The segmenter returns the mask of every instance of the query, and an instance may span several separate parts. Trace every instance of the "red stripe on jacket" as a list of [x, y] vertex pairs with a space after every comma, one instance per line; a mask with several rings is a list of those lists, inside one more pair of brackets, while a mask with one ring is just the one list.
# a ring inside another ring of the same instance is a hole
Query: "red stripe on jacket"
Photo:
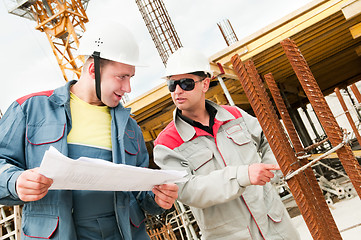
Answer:
[[[178, 147], [184, 143], [183, 139], [182, 139], [177, 130], [175, 126], [174, 121], [171, 121], [166, 127], [158, 136], [154, 143], [155, 146], [159, 144], [167, 147], [173, 150], [174, 148]], [[222, 105], [221, 107], [223, 108], [232, 114], [236, 119], [242, 117], [242, 115], [240, 111], [235, 107], [234, 106]]]
[[55, 90], [51, 90], [47, 91], [43, 91], [39, 92], [26, 95], [16, 100], [20, 106], [21, 105], [24, 103], [24, 102], [32, 97], [37, 96], [46, 96], [48, 97], [52, 95], [54, 91]]

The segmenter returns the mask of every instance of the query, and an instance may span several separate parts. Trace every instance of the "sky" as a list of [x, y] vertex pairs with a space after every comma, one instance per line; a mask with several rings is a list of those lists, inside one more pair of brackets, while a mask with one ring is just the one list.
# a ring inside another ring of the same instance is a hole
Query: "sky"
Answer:
[[[310, 0], [227, 0], [222, 1], [210, 0], [188, 0], [176, 1], [164, 0], [164, 3], [183, 46], [196, 48], [202, 51], [206, 56], [210, 56], [227, 47], [225, 42], [218, 28], [217, 23], [225, 19], [229, 19], [239, 40], [244, 38], [294, 11], [312, 1]], [[1, 27], [0, 50], [0, 110], [4, 113], [11, 103], [18, 98], [27, 94], [34, 92], [52, 89], [62, 86], [65, 82], [45, 34], [35, 29], [37, 23], [8, 13], [8, 8], [14, 5], [15, 0], [0, 0], [0, 21]], [[107, 19], [121, 22], [131, 30], [137, 40], [140, 47], [140, 59], [149, 66], [136, 69], [136, 74], [131, 83], [132, 91], [128, 96], [131, 100], [164, 82], [161, 78], [164, 71], [164, 66], [134, 0], [91, 0], [86, 11], [89, 19], [89, 23]]]

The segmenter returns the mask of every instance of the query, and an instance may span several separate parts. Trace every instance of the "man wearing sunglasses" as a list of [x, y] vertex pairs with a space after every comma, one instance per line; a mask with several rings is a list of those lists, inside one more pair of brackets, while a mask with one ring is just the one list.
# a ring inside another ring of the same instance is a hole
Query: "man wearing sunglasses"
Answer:
[[256, 119], [237, 107], [221, 106], [205, 99], [205, 94], [208, 90], [212, 74], [208, 60], [201, 52], [188, 48], [180, 48], [168, 60], [165, 77], [173, 101], [176, 106], [173, 116], [173, 120], [159, 135], [155, 142], [154, 155], [155, 162], [163, 169], [187, 170], [188, 174], [188, 181], [179, 184], [178, 200], [190, 207], [196, 219], [202, 234], [202, 239], [212, 240], [271, 239], [269, 240], [286, 239], [298, 240], [299, 236], [292, 224], [289, 216], [279, 196], [270, 183], [275, 174], [271, 171], [280, 169]]

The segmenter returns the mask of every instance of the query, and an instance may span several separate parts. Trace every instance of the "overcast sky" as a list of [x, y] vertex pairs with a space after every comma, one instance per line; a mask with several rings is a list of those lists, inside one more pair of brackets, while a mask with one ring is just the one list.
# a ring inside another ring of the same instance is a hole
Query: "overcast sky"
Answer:
[[[240, 40], [294, 11], [312, 1], [310, 0], [226, 0], [222, 1], [210, 0], [171, 0], [164, 0], [164, 3], [183, 46], [198, 48], [209, 57], [227, 46], [216, 24], [226, 18], [230, 20], [235, 32]], [[3, 113], [13, 101], [24, 95], [38, 91], [53, 89], [65, 83], [60, 70], [45, 34], [34, 29], [37, 23], [8, 13], [7, 8], [16, 0], [0, 0], [0, 19], [1, 27], [0, 50], [0, 72], [1, 76], [0, 97], [0, 109]], [[149, 67], [137, 69], [135, 77], [132, 82], [132, 93], [128, 96], [132, 99], [162, 83], [161, 77], [164, 70], [164, 66], [147, 29], [136, 4], [134, 0], [91, 0], [88, 5], [87, 14], [90, 22], [105, 19], [112, 19], [122, 22], [130, 29], [138, 40], [142, 60], [147, 63]]]

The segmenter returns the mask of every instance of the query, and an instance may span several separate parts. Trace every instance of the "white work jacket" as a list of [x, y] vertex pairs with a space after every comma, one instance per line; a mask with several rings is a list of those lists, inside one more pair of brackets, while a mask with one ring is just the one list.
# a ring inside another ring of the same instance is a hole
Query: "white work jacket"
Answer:
[[176, 109], [174, 113], [174, 119], [160, 134], [155, 142], [154, 157], [156, 164], [163, 169], [187, 170], [189, 178], [187, 182], [178, 184], [179, 188], [179, 200], [190, 207], [202, 232], [202, 239], [213, 240], [226, 240], [259, 239], [276, 240], [280, 239], [295, 240], [299, 239], [298, 233], [292, 224], [289, 216], [275, 188], [269, 183], [263, 186], [251, 185], [248, 174], [249, 165], [255, 163], [276, 163], [275, 158], [256, 118], [236, 107], [220, 106], [207, 100], [207, 103], [212, 105], [217, 111], [213, 128], [213, 136], [205, 131], [190, 125], [176, 115]]

